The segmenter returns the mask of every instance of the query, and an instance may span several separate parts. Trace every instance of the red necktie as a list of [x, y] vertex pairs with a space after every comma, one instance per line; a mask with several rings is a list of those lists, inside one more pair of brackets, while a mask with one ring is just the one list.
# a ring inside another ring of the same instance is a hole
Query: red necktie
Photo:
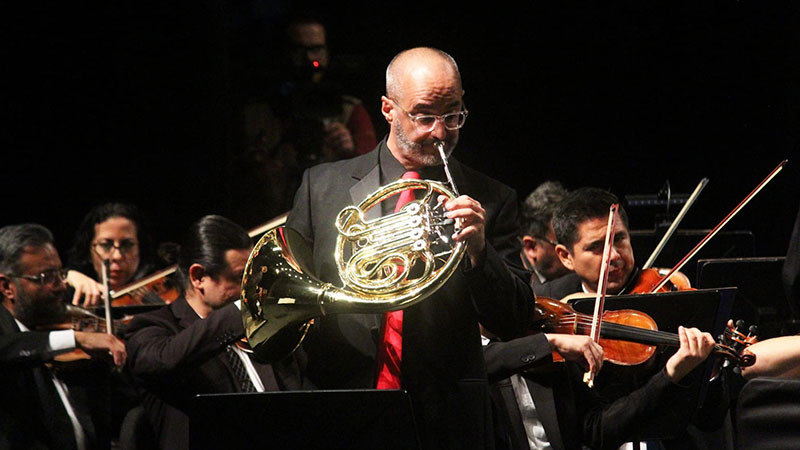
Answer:
[[[383, 332], [382, 338], [379, 344], [376, 360], [378, 369], [377, 389], [399, 389], [401, 385], [400, 374], [400, 366], [402, 354], [402, 336], [403, 310], [387, 312], [384, 317]], [[416, 199], [412, 188], [400, 192], [395, 211], [396, 213], [406, 204]], [[408, 171], [401, 178], [406, 179], [420, 179], [419, 173], [412, 171]]]

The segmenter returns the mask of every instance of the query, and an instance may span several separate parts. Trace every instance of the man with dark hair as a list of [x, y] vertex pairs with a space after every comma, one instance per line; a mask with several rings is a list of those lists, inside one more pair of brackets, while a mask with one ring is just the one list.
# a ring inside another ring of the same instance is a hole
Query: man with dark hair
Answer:
[[0, 310], [0, 442], [0, 448], [25, 449], [33, 448], [76, 449], [107, 448], [109, 444], [109, 432], [107, 394], [108, 365], [99, 360], [91, 361], [75, 370], [59, 371], [49, 365], [57, 355], [77, 349], [99, 356], [111, 355], [116, 365], [124, 366], [126, 355], [124, 344], [113, 335], [69, 330], [57, 331], [37, 331], [38, 327], [61, 323], [67, 320], [65, 274], [49, 230], [35, 223], [2, 227], [0, 231], [0, 298], [3, 306]]
[[[448, 167], [462, 195], [443, 204], [449, 218], [463, 221], [463, 228], [453, 238], [467, 244], [463, 264], [438, 291], [425, 300], [402, 311], [398, 326], [382, 326], [381, 315], [345, 314], [318, 317], [304, 345], [309, 357], [309, 374], [317, 385], [324, 388], [370, 388], [376, 386], [378, 358], [387, 363], [379, 366], [387, 372], [387, 383], [409, 391], [424, 448], [484, 449], [491, 445], [489, 399], [478, 322], [494, 333], [507, 338], [521, 334], [533, 307], [532, 295], [521, 268], [516, 274], [505, 264], [519, 258], [517, 199], [512, 189], [450, 158]], [[446, 154], [453, 152], [466, 117], [460, 73], [454, 60], [444, 52], [430, 48], [415, 48], [397, 54], [386, 70], [386, 94], [382, 99], [381, 111], [390, 127], [389, 135], [372, 152], [349, 160], [316, 166], [306, 171], [287, 223], [312, 243], [314, 272], [322, 281], [341, 284], [333, 255], [337, 237], [335, 218], [343, 208], [360, 202], [383, 185], [415, 172], [420, 178], [447, 181], [436, 144], [442, 142]], [[377, 342], [385, 330], [394, 330], [402, 334], [402, 346], [391, 352]], [[384, 215], [396, 209], [392, 201], [381, 204]], [[401, 358], [382, 358], [389, 353]]]
[[130, 357], [127, 365], [146, 390], [144, 402], [159, 448], [170, 449], [188, 448], [189, 442], [189, 428], [188, 409], [191, 398], [198, 394], [289, 390], [303, 388], [299, 365], [294, 358], [270, 366], [255, 362], [236, 345], [245, 334], [239, 306], [235, 302], [239, 297], [242, 276], [252, 245], [246, 231], [226, 218], [212, 215], [203, 218], [192, 226], [181, 245], [178, 268], [184, 291], [182, 296], [169, 305], [155, 311], [137, 315], [124, 332]]
[[[601, 266], [610, 206], [619, 201], [615, 195], [602, 189], [586, 187], [570, 192], [555, 209], [552, 222], [557, 241], [555, 251], [561, 262], [566, 268], [574, 272], [535, 289], [536, 295], [556, 299], [560, 299], [567, 295], [579, 292], [596, 293]], [[607, 289], [607, 294], [618, 294], [624, 292], [630, 282], [636, 278], [637, 270], [635, 266], [628, 228], [628, 216], [620, 204], [615, 231], [615, 236], [610, 258]]]
[[553, 211], [560, 201], [567, 195], [568, 191], [557, 181], [546, 181], [538, 186], [526, 199], [522, 204], [520, 236], [523, 248], [520, 256], [524, 266], [533, 273], [531, 280], [532, 287], [568, 274], [569, 270], [562, 264], [555, 251], [556, 239], [552, 224]]
[[[555, 209], [552, 222], [558, 243], [555, 250], [563, 265], [574, 272], [534, 289], [537, 296], [558, 299], [577, 293], [595, 294], [597, 290], [610, 208], [612, 204], [620, 203], [615, 195], [605, 190], [591, 187], [585, 187], [570, 192]], [[620, 204], [616, 222], [614, 240], [610, 255], [610, 263], [608, 271], [607, 295], [624, 294], [638, 279], [639, 271], [635, 264], [628, 226], [628, 215]], [[704, 349], [704, 358], [690, 358], [688, 366], [695, 367], [703, 361], [714, 341], [708, 333], [701, 333], [695, 329], [680, 331], [682, 342], [685, 334], [692, 349]], [[604, 390], [605, 395], [612, 391], [615, 398], [622, 392], [632, 392], [634, 387], [629, 379], [630, 373], [620, 372], [617, 367], [612, 367], [614, 376], [606, 376], [615, 387]], [[703, 406], [707, 416], [698, 421], [698, 426], [709, 427], [717, 425], [717, 419], [724, 415], [726, 405], [723, 401], [717, 405], [707, 401]], [[629, 396], [642, 395], [647, 386], [663, 382], [665, 370], [654, 374], [645, 386]], [[723, 383], [721, 376], [709, 389], [713, 394], [708, 398], [717, 398]], [[683, 352], [679, 351], [667, 361], [666, 374], [670, 374], [670, 367]], [[693, 413], [695, 405], [687, 405], [685, 411]], [[694, 448], [687, 441], [682, 444], [688, 448]], [[696, 384], [698, 378], [693, 375], [691, 382]], [[513, 353], [502, 354], [513, 359]], [[689, 422], [672, 421], [684, 425]], [[674, 377], [668, 376], [672, 382], [676, 381]], [[699, 422], [707, 419], [707, 424]], [[628, 397], [621, 397], [623, 402]]]

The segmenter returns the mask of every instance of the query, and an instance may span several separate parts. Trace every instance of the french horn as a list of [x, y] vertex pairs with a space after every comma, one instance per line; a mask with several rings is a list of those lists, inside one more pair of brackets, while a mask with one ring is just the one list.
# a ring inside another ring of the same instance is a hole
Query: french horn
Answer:
[[[458, 224], [445, 216], [444, 205], [437, 199], [442, 195], [451, 200], [457, 195], [443, 183], [429, 180], [399, 180], [380, 188], [357, 205], [344, 208], [338, 215], [335, 224], [338, 234], [334, 257], [343, 288], [320, 281], [311, 274], [311, 248], [300, 234], [288, 227], [280, 226], [267, 231], [254, 247], [245, 268], [241, 293], [242, 309], [246, 338], [257, 359], [266, 362], [278, 361], [291, 354], [301, 343], [315, 318], [331, 314], [350, 313], [379, 313], [406, 308], [423, 300], [443, 285], [456, 269], [465, 252], [465, 243], [452, 241], [451, 237]], [[388, 198], [407, 189], [423, 190], [421, 198], [407, 203], [400, 211], [376, 219], [366, 220], [366, 213]]]

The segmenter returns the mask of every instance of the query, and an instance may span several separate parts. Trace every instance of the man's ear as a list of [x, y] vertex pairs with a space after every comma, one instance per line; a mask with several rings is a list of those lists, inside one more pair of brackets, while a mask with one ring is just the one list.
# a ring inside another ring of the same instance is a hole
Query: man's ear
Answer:
[[200, 291], [202, 288], [202, 282], [203, 278], [207, 275], [204, 266], [200, 264], [194, 263], [189, 268], [189, 280], [192, 287], [196, 290]]
[[16, 292], [15, 288], [11, 282], [10, 278], [4, 274], [0, 273], [0, 302], [4, 303], [7, 302], [13, 303], [16, 296]]
[[572, 258], [572, 256], [566, 246], [562, 244], [555, 245], [555, 250], [556, 254], [563, 265], [570, 271], [574, 271], [574, 264]]
[[523, 247], [527, 249], [529, 248], [531, 249], [535, 248], [536, 244], [536, 241], [532, 236], [526, 235], [522, 237]]
[[394, 106], [390, 100], [385, 96], [381, 96], [381, 112], [387, 122], [391, 123], [393, 119], [392, 111], [394, 110]]
[[537, 243], [535, 239], [531, 236], [527, 235], [522, 237], [523, 252], [526, 258], [530, 264], [534, 264], [534, 251], [536, 247]]

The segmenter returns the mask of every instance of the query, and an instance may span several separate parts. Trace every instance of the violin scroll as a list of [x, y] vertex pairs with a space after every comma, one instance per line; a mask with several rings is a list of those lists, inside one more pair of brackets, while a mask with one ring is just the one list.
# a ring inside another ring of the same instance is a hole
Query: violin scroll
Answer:
[[727, 368], [730, 364], [734, 364], [739, 367], [748, 367], [754, 365], [757, 357], [747, 349], [749, 346], [757, 342], [757, 326], [751, 325], [748, 329], [747, 334], [740, 331], [744, 326], [744, 320], [738, 320], [735, 325], [732, 321], [728, 322], [727, 326], [722, 335], [718, 337], [717, 353], [721, 354], [724, 359], [723, 366]]

